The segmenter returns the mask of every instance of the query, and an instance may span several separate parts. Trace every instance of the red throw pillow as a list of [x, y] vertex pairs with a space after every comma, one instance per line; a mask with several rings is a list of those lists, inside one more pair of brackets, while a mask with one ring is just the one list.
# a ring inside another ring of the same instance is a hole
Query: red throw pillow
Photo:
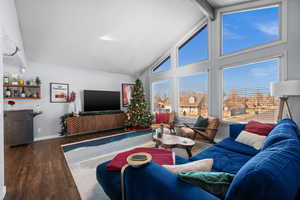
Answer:
[[156, 124], [164, 123], [167, 124], [169, 123], [169, 113], [156, 113], [156, 119], [155, 117], [156, 121]]
[[120, 153], [116, 156], [106, 165], [106, 169], [112, 171], [120, 171], [125, 164], [127, 164], [127, 157], [132, 154], [135, 153], [142, 152], [146, 152], [152, 155], [152, 161], [153, 161], [161, 165], [173, 165], [174, 163], [174, 159], [173, 152], [169, 150], [152, 148], [146, 148], [140, 147], [142, 148], [136, 148], [132, 150]]
[[267, 123], [263, 123], [255, 121], [249, 121], [245, 127], [245, 131], [246, 131], [260, 135], [267, 136], [268, 136], [268, 135], [272, 130], [275, 126], [274, 124]]

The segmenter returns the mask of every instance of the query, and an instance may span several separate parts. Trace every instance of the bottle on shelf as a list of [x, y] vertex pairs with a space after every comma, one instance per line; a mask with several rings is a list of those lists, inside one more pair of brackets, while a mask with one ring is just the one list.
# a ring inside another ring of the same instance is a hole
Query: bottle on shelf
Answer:
[[4, 84], [9, 84], [9, 74], [7, 73], [5, 73], [3, 79]]
[[26, 98], [26, 95], [24, 87], [23, 86], [21, 93], [21, 95], [20, 96], [24, 98], [25, 96]]
[[11, 97], [12, 94], [9, 88], [7, 88], [5, 92], [5, 97]]

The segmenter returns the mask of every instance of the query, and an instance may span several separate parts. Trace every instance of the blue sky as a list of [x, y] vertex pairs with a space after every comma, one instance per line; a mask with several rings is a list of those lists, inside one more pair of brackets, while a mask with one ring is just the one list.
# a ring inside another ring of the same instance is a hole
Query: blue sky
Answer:
[[152, 90], [154, 97], [159, 97], [157, 96], [164, 98], [168, 97], [169, 99], [171, 94], [170, 92], [171, 82], [168, 80], [163, 80], [165, 81], [161, 81], [153, 83], [152, 88]]
[[179, 66], [182, 66], [204, 60], [208, 58], [208, 31], [207, 27], [205, 27], [192, 38], [182, 46], [181, 47], [178, 54], [179, 56]]
[[179, 78], [180, 92], [180, 94], [188, 93], [193, 92], [207, 93], [208, 87], [208, 73], [201, 73], [203, 74], [198, 74], [190, 76], [187, 76]]
[[[252, 10], [241, 12], [225, 14], [222, 18], [223, 26], [222, 54], [226, 54], [247, 48], [267, 43], [279, 39], [279, 23], [280, 19], [279, 14], [279, 7], [271, 7], [264, 9]], [[224, 84], [224, 92], [227, 93], [234, 89], [241, 91], [246, 88], [250, 91], [254, 91], [258, 88], [266, 88], [262, 91], [267, 94], [268, 94], [270, 82], [278, 80], [278, 60], [277, 59], [246, 65], [236, 68], [229, 68], [225, 69], [223, 74]], [[194, 63], [208, 58], [208, 51], [207, 28], [204, 28], [185, 44], [179, 49], [179, 66], [183, 67], [188, 64]], [[179, 78], [181, 92], [200, 92], [207, 91], [207, 74], [202, 74], [189, 77]], [[167, 94], [171, 83], [165, 83], [154, 86], [154, 95], [158, 95]], [[163, 71], [170, 68], [170, 59], [169, 59], [156, 71]]]
[[278, 39], [279, 35], [279, 7], [274, 7], [270, 8], [264, 9], [245, 11], [247, 12], [241, 12], [223, 15], [222, 22], [223, 20], [223, 48], [222, 53], [227, 54], [239, 50], [270, 42]]
[[269, 90], [270, 82], [278, 81], [278, 59], [269, 60], [253, 64], [244, 65], [241, 67], [233, 67], [224, 69], [223, 76], [223, 85], [224, 91], [227, 95], [230, 91], [235, 90], [242, 95], [248, 95], [244, 92], [255, 92], [258, 90], [263, 93], [269, 94]]

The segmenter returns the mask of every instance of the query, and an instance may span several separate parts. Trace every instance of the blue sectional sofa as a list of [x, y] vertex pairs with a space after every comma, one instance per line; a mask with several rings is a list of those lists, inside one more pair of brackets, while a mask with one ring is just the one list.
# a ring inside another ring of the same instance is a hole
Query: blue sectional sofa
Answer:
[[[291, 200], [300, 199], [300, 137], [297, 125], [292, 120], [286, 119], [279, 122], [266, 139], [260, 152], [249, 146], [236, 142], [235, 139], [244, 128], [244, 124], [234, 124], [230, 125], [230, 137], [229, 137], [187, 160], [180, 157], [176, 157], [177, 164], [183, 163], [206, 158], [214, 158], [213, 171], [220, 171], [235, 174], [235, 178], [231, 184], [225, 198], [227, 200]], [[164, 200], [168, 199], [177, 200], [215, 200], [220, 199], [215, 196], [197, 187], [181, 181], [173, 174], [157, 164], [153, 162], [141, 168], [134, 168], [130, 167], [126, 169], [125, 178], [126, 200]], [[108, 171], [105, 168], [106, 162], [97, 167], [97, 180], [112, 200], [117, 200], [121, 199], [120, 184], [120, 173]]]

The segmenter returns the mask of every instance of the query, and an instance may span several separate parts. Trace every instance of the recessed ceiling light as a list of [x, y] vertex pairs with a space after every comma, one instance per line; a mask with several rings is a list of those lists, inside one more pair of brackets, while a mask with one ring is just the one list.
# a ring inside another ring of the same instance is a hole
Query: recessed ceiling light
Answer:
[[112, 37], [108, 35], [104, 35], [99, 37], [100, 40], [109, 41], [114, 41], [116, 40]]

